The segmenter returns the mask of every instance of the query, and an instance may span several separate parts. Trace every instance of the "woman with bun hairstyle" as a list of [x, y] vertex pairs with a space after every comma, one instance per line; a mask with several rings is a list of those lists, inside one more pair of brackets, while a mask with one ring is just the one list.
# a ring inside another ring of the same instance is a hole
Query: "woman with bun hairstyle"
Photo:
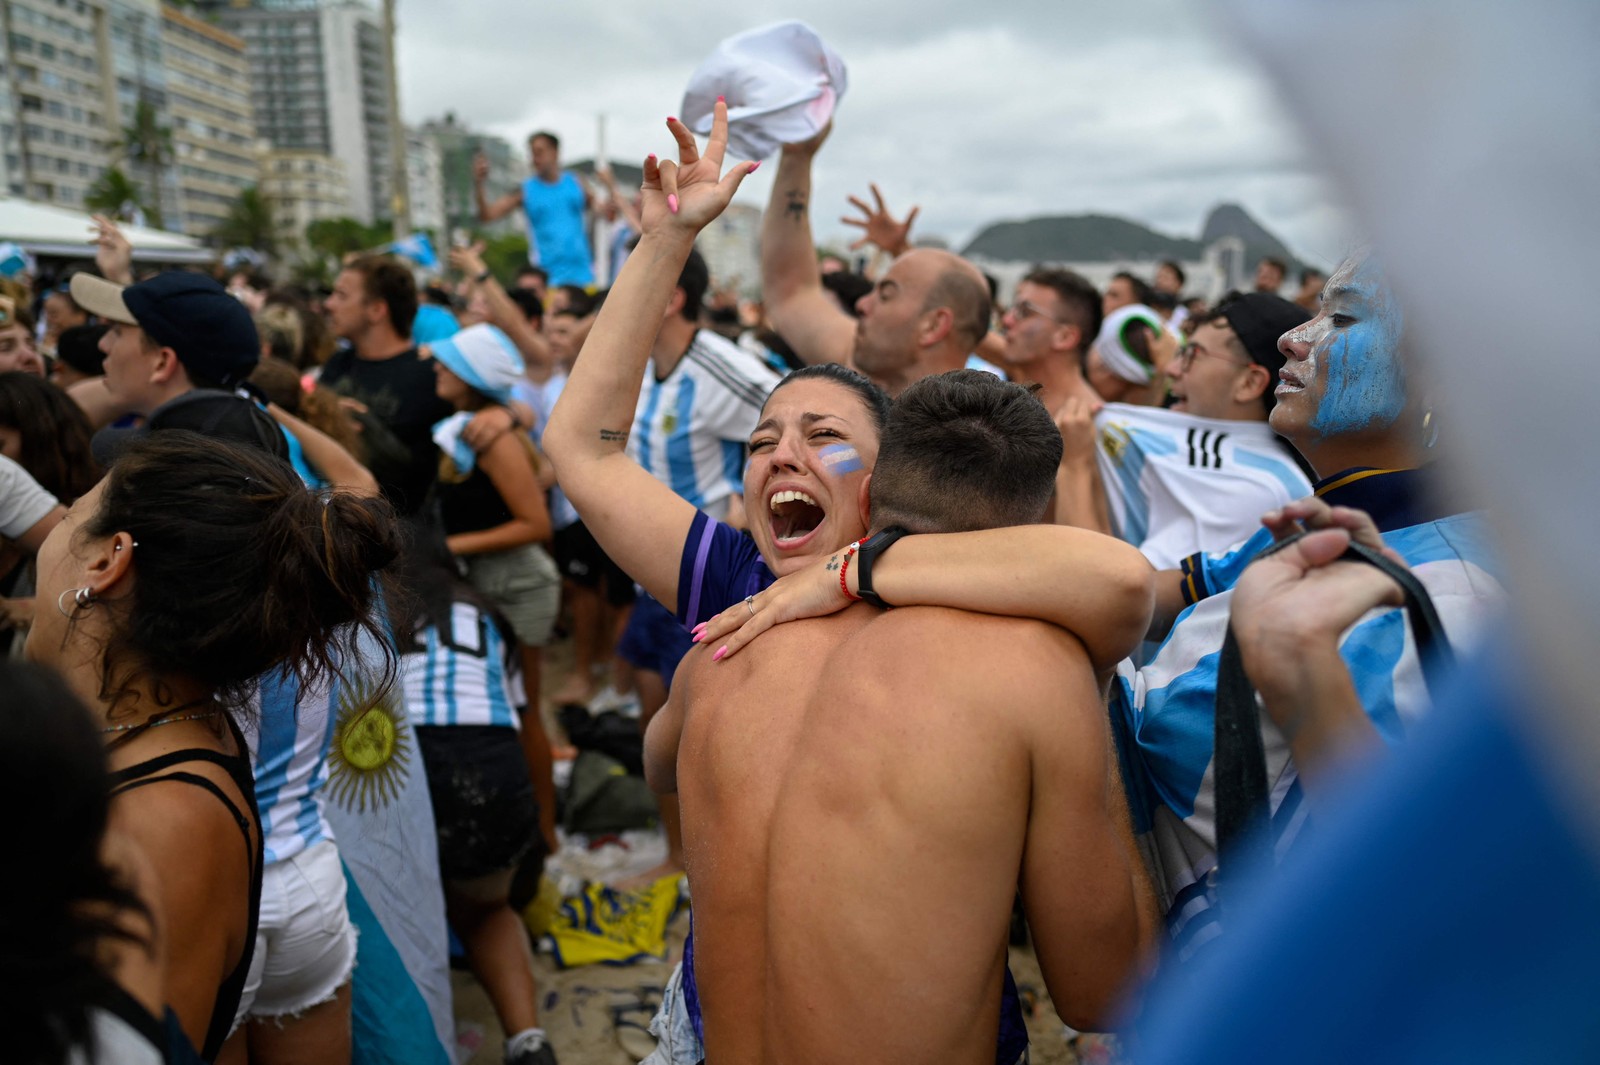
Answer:
[[39, 550], [37, 616], [26, 646], [29, 658], [57, 669], [89, 707], [106, 742], [112, 773], [112, 817], [149, 858], [158, 881], [151, 907], [169, 939], [165, 998], [203, 1058], [213, 1061], [235, 1019], [253, 945], [261, 884], [262, 842], [248, 754], [236, 720], [264, 671], [287, 668], [309, 686], [334, 673], [340, 629], [374, 626], [375, 574], [397, 557], [393, 515], [383, 503], [346, 493], [316, 494], [305, 488], [286, 463], [256, 449], [169, 429], [133, 443], [99, 484], [79, 498]]

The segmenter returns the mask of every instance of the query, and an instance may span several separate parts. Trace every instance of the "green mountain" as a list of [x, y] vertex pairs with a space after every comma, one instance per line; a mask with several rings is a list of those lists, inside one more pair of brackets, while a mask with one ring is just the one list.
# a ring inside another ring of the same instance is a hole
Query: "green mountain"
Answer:
[[1036, 218], [1023, 221], [995, 223], [983, 229], [962, 251], [962, 255], [1016, 262], [1108, 262], [1170, 258], [1182, 261], [1200, 260], [1207, 245], [1224, 236], [1237, 236], [1245, 243], [1247, 263], [1267, 254], [1281, 257], [1294, 264], [1295, 258], [1282, 242], [1237, 205], [1223, 204], [1209, 212], [1199, 240], [1170, 236], [1128, 219], [1096, 214]]

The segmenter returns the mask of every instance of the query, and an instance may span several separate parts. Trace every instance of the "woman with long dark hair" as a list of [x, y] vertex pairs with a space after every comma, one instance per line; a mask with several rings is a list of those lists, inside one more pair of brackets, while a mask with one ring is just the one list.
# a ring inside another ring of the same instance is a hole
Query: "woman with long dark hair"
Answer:
[[59, 670], [93, 713], [110, 753], [114, 816], [149, 857], [158, 875], [152, 910], [170, 936], [166, 1000], [205, 1059], [213, 1059], [233, 1025], [253, 948], [262, 872], [262, 843], [248, 754], [236, 720], [263, 672], [287, 668], [309, 685], [337, 670], [340, 630], [374, 626], [375, 574], [397, 556], [392, 514], [383, 503], [343, 493], [313, 494], [276, 456], [171, 429], [137, 442], [121, 455], [105, 479], [79, 499], [39, 550], [38, 610], [27, 644], [28, 657]]

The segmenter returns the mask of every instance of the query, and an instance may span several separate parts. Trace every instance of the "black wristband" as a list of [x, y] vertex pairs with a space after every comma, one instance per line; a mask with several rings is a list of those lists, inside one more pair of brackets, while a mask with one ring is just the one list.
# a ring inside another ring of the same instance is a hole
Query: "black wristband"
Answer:
[[486, 269], [474, 278], [475, 283], [482, 284], [493, 278], [492, 270]]
[[871, 582], [872, 566], [879, 556], [909, 531], [901, 527], [896, 526], [882, 530], [863, 541], [855, 559], [859, 597], [877, 607], [888, 610], [892, 605], [887, 603], [873, 590]]

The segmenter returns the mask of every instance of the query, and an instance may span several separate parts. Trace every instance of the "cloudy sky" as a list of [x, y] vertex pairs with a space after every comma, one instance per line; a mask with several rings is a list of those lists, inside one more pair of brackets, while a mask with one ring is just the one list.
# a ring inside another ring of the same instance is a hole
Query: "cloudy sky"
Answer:
[[[832, 137], [817, 163], [816, 216], [821, 239], [848, 231], [831, 221], [848, 208], [844, 198], [877, 180], [895, 211], [919, 203], [918, 235], [943, 237], [959, 246], [988, 223], [1051, 214], [1098, 212], [1128, 216], [1176, 236], [1196, 236], [1208, 208], [1223, 200], [1239, 202], [1308, 261], [1336, 262], [1353, 238], [1331, 190], [1307, 162], [1304, 143], [1278, 106], [1262, 74], [1212, 30], [1207, 4], [1177, 0], [1004, 0], [998, 3], [940, 0], [810, 0], [805, 6], [746, 0], [731, 19], [720, 2], [619, 0], [591, 5], [530, 0], [399, 0], [399, 65], [403, 113], [411, 123], [454, 111], [460, 121], [518, 143], [535, 127], [556, 130], [569, 160], [596, 150], [596, 115], [606, 115], [609, 156], [635, 163], [672, 145], [663, 118], [678, 113], [688, 76], [721, 38], [784, 18], [803, 17], [845, 58], [851, 80]], [[746, 181], [739, 200], [763, 205], [771, 187], [769, 170]]]

